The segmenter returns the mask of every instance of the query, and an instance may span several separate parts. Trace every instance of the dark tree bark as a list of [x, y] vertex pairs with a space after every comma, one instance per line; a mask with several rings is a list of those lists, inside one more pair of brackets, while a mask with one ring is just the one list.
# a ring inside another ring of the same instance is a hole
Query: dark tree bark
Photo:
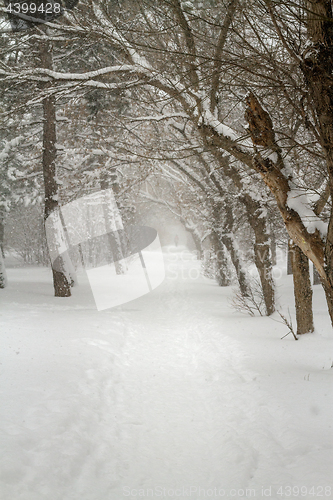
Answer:
[[275, 290], [274, 281], [272, 275], [272, 265], [270, 257], [270, 242], [269, 233], [267, 225], [267, 219], [259, 202], [255, 201], [248, 195], [244, 195], [243, 200], [249, 223], [254, 233], [255, 238], [254, 247], [254, 259], [256, 267], [258, 271], [264, 298], [266, 310], [266, 315], [270, 315], [274, 313], [275, 309]]
[[255, 239], [254, 248], [255, 264], [258, 270], [264, 298], [266, 310], [266, 315], [270, 315], [274, 313], [275, 309], [275, 291], [274, 282], [272, 276], [272, 266], [269, 253], [270, 249], [267, 235], [262, 228], [257, 227], [255, 231]]
[[[44, 216], [45, 221], [51, 213], [59, 207], [58, 196], [58, 185], [56, 179], [56, 114], [55, 97], [51, 96], [46, 96], [43, 101], [43, 155], [42, 159], [45, 196], [45, 207]], [[66, 276], [65, 265], [63, 260], [59, 256], [58, 261], [57, 270], [52, 267], [54, 291], [56, 297], [67, 297], [71, 295], [70, 284]], [[43, 40], [40, 44], [40, 55], [42, 67], [52, 70], [52, 43]], [[47, 87], [43, 85], [45, 91]]]
[[294, 292], [296, 312], [297, 330], [297, 334], [304, 334], [313, 332], [314, 328], [312, 306], [312, 292], [309, 269], [309, 260], [303, 253], [298, 246], [291, 242], [290, 244], [291, 256], [291, 260], [293, 272]]

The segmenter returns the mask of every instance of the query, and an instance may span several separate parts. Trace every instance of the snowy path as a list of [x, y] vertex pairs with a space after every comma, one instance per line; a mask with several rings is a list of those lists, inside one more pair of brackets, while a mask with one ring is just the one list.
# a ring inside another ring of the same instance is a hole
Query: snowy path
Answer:
[[[166, 498], [242, 498], [248, 496], [263, 498], [262, 489], [272, 487], [270, 498], [288, 498], [277, 494], [278, 488], [297, 485], [308, 488], [302, 498], [317, 498], [309, 493], [311, 486], [324, 487], [329, 484], [332, 442], [327, 442], [327, 449], [305, 440], [289, 410], [264, 387], [257, 384], [258, 373], [250, 368], [242, 343], [231, 335], [233, 326], [226, 299], [221, 297], [220, 317], [211, 314], [204, 297], [218, 298], [215, 285], [207, 280], [169, 279], [151, 294], [116, 309], [98, 312], [74, 298], [53, 300], [43, 269], [39, 285], [29, 294], [29, 270], [24, 270], [26, 287], [8, 289], [0, 318], [4, 326], [1, 373], [2, 385], [1, 433], [2, 451], [0, 476], [3, 500], [114, 500], [152, 496]], [[323, 498], [333, 498], [328, 489], [323, 491]], [[22, 280], [16, 269], [10, 273]]]

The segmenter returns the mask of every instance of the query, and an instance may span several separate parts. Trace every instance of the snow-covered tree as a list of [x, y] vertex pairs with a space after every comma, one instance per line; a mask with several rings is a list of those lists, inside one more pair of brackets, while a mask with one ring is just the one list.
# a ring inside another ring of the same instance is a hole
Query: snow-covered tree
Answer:
[[[317, 23], [321, 34], [313, 35], [306, 15], [299, 16], [290, 11], [287, 24], [280, 23], [280, 16], [284, 15], [284, 2], [277, 11], [270, 1], [253, 1], [250, 10], [237, 0], [232, 0], [226, 6], [212, 2], [181, 2], [177, 0], [156, 2], [138, 2], [136, 6], [96, 0], [80, 3], [75, 16], [69, 14], [64, 22], [57, 25], [58, 32], [87, 41], [96, 40], [109, 50], [111, 64], [107, 64], [102, 60], [96, 62], [94, 70], [76, 72], [74, 60], [71, 72], [57, 71], [40, 68], [20, 72], [19, 79], [24, 82], [47, 79], [58, 91], [93, 88], [112, 92], [116, 89], [138, 89], [143, 103], [148, 95], [155, 97], [155, 115], [145, 115], [148, 121], [177, 120], [201, 141], [202, 147], [211, 154], [237, 187], [239, 175], [243, 184], [244, 171], [251, 172], [256, 181], [261, 178], [260, 191], [265, 194], [264, 183], [272, 193], [289, 235], [307, 257], [312, 260], [322, 280], [330, 313], [333, 320], [332, 280], [330, 258], [330, 238], [326, 239], [327, 227], [321, 213], [315, 211], [308, 187], [301, 185], [305, 166], [294, 165], [292, 152], [295, 148], [312, 158], [317, 153], [326, 155], [324, 161], [329, 168], [326, 150], [328, 127], [320, 126], [317, 132], [316, 118], [311, 118], [305, 107], [313, 103], [315, 115], [322, 121], [323, 114], [316, 102], [313, 73], [307, 75], [305, 67], [310, 67], [306, 52], [308, 42], [330, 44], [326, 23], [320, 19]], [[238, 185], [239, 190], [249, 196], [247, 205], [253, 212], [253, 220], [261, 221], [262, 213], [258, 219], [254, 213], [262, 208], [257, 191], [253, 197], [251, 190]], [[291, 143], [290, 124], [295, 116], [300, 123]], [[7, 79], [19, 77], [6, 69], [1, 72]], [[302, 137], [308, 131], [313, 142], [309, 145]], [[305, 12], [303, 3], [296, 3], [294, 9]], [[304, 99], [304, 90], [307, 86], [312, 89]], [[226, 168], [221, 164], [229, 156]], [[246, 120], [242, 117], [246, 108]], [[247, 122], [249, 131], [244, 128]]]

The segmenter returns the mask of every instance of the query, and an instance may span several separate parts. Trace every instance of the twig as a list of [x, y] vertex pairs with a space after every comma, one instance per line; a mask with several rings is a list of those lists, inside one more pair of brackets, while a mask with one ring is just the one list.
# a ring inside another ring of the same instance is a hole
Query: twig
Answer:
[[289, 308], [288, 307], [289, 318], [289, 322], [288, 320], [279, 310], [278, 313], [283, 321], [283, 325], [284, 323], [289, 329], [288, 333], [281, 338], [282, 339], [286, 337], [291, 332], [295, 340], [298, 340], [298, 338], [295, 333], [293, 327], [290, 314]]

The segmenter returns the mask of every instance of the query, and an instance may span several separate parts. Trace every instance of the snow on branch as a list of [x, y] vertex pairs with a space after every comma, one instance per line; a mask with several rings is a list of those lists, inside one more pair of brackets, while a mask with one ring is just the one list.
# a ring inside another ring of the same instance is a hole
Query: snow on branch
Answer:
[[180, 112], [178, 113], [170, 113], [158, 115], [147, 115], [147, 116], [131, 118], [130, 121], [132, 122], [153, 121], [160, 121], [175, 118], [180, 118], [178, 117], [185, 118], [189, 118], [188, 114]]
[[4, 147], [0, 153], [0, 161], [4, 161], [6, 160], [11, 149], [14, 148], [20, 144], [24, 138], [22, 135], [16, 137], [11, 140], [6, 142]]
[[235, 131], [230, 127], [226, 125], [219, 121], [209, 109], [209, 104], [207, 99], [202, 99], [202, 105], [203, 111], [202, 116], [203, 122], [208, 125], [219, 135], [223, 136], [228, 139], [252, 151], [253, 151], [253, 145], [251, 141], [247, 140], [240, 140], [239, 136], [236, 131]]
[[328, 224], [323, 221], [316, 215], [314, 211], [311, 207], [311, 203], [309, 198], [309, 194], [304, 190], [299, 189], [290, 182], [291, 188], [288, 195], [287, 203], [288, 207], [296, 211], [300, 217], [304, 225], [309, 233], [313, 234], [317, 230], [318, 230], [322, 238], [326, 237], [328, 226]]
[[83, 81], [87, 81], [97, 77], [113, 73], [128, 72], [135, 72], [137, 68], [133, 65], [125, 65], [121, 65], [113, 66], [102, 68], [98, 70], [82, 73], [64, 73], [55, 71], [45, 68], [38, 68], [31, 70], [23, 71], [19, 73], [15, 73], [11, 74], [3, 70], [0, 70], [0, 75], [13, 77], [15, 78], [19, 78], [36, 75], [43, 75], [48, 76], [55, 80]]

